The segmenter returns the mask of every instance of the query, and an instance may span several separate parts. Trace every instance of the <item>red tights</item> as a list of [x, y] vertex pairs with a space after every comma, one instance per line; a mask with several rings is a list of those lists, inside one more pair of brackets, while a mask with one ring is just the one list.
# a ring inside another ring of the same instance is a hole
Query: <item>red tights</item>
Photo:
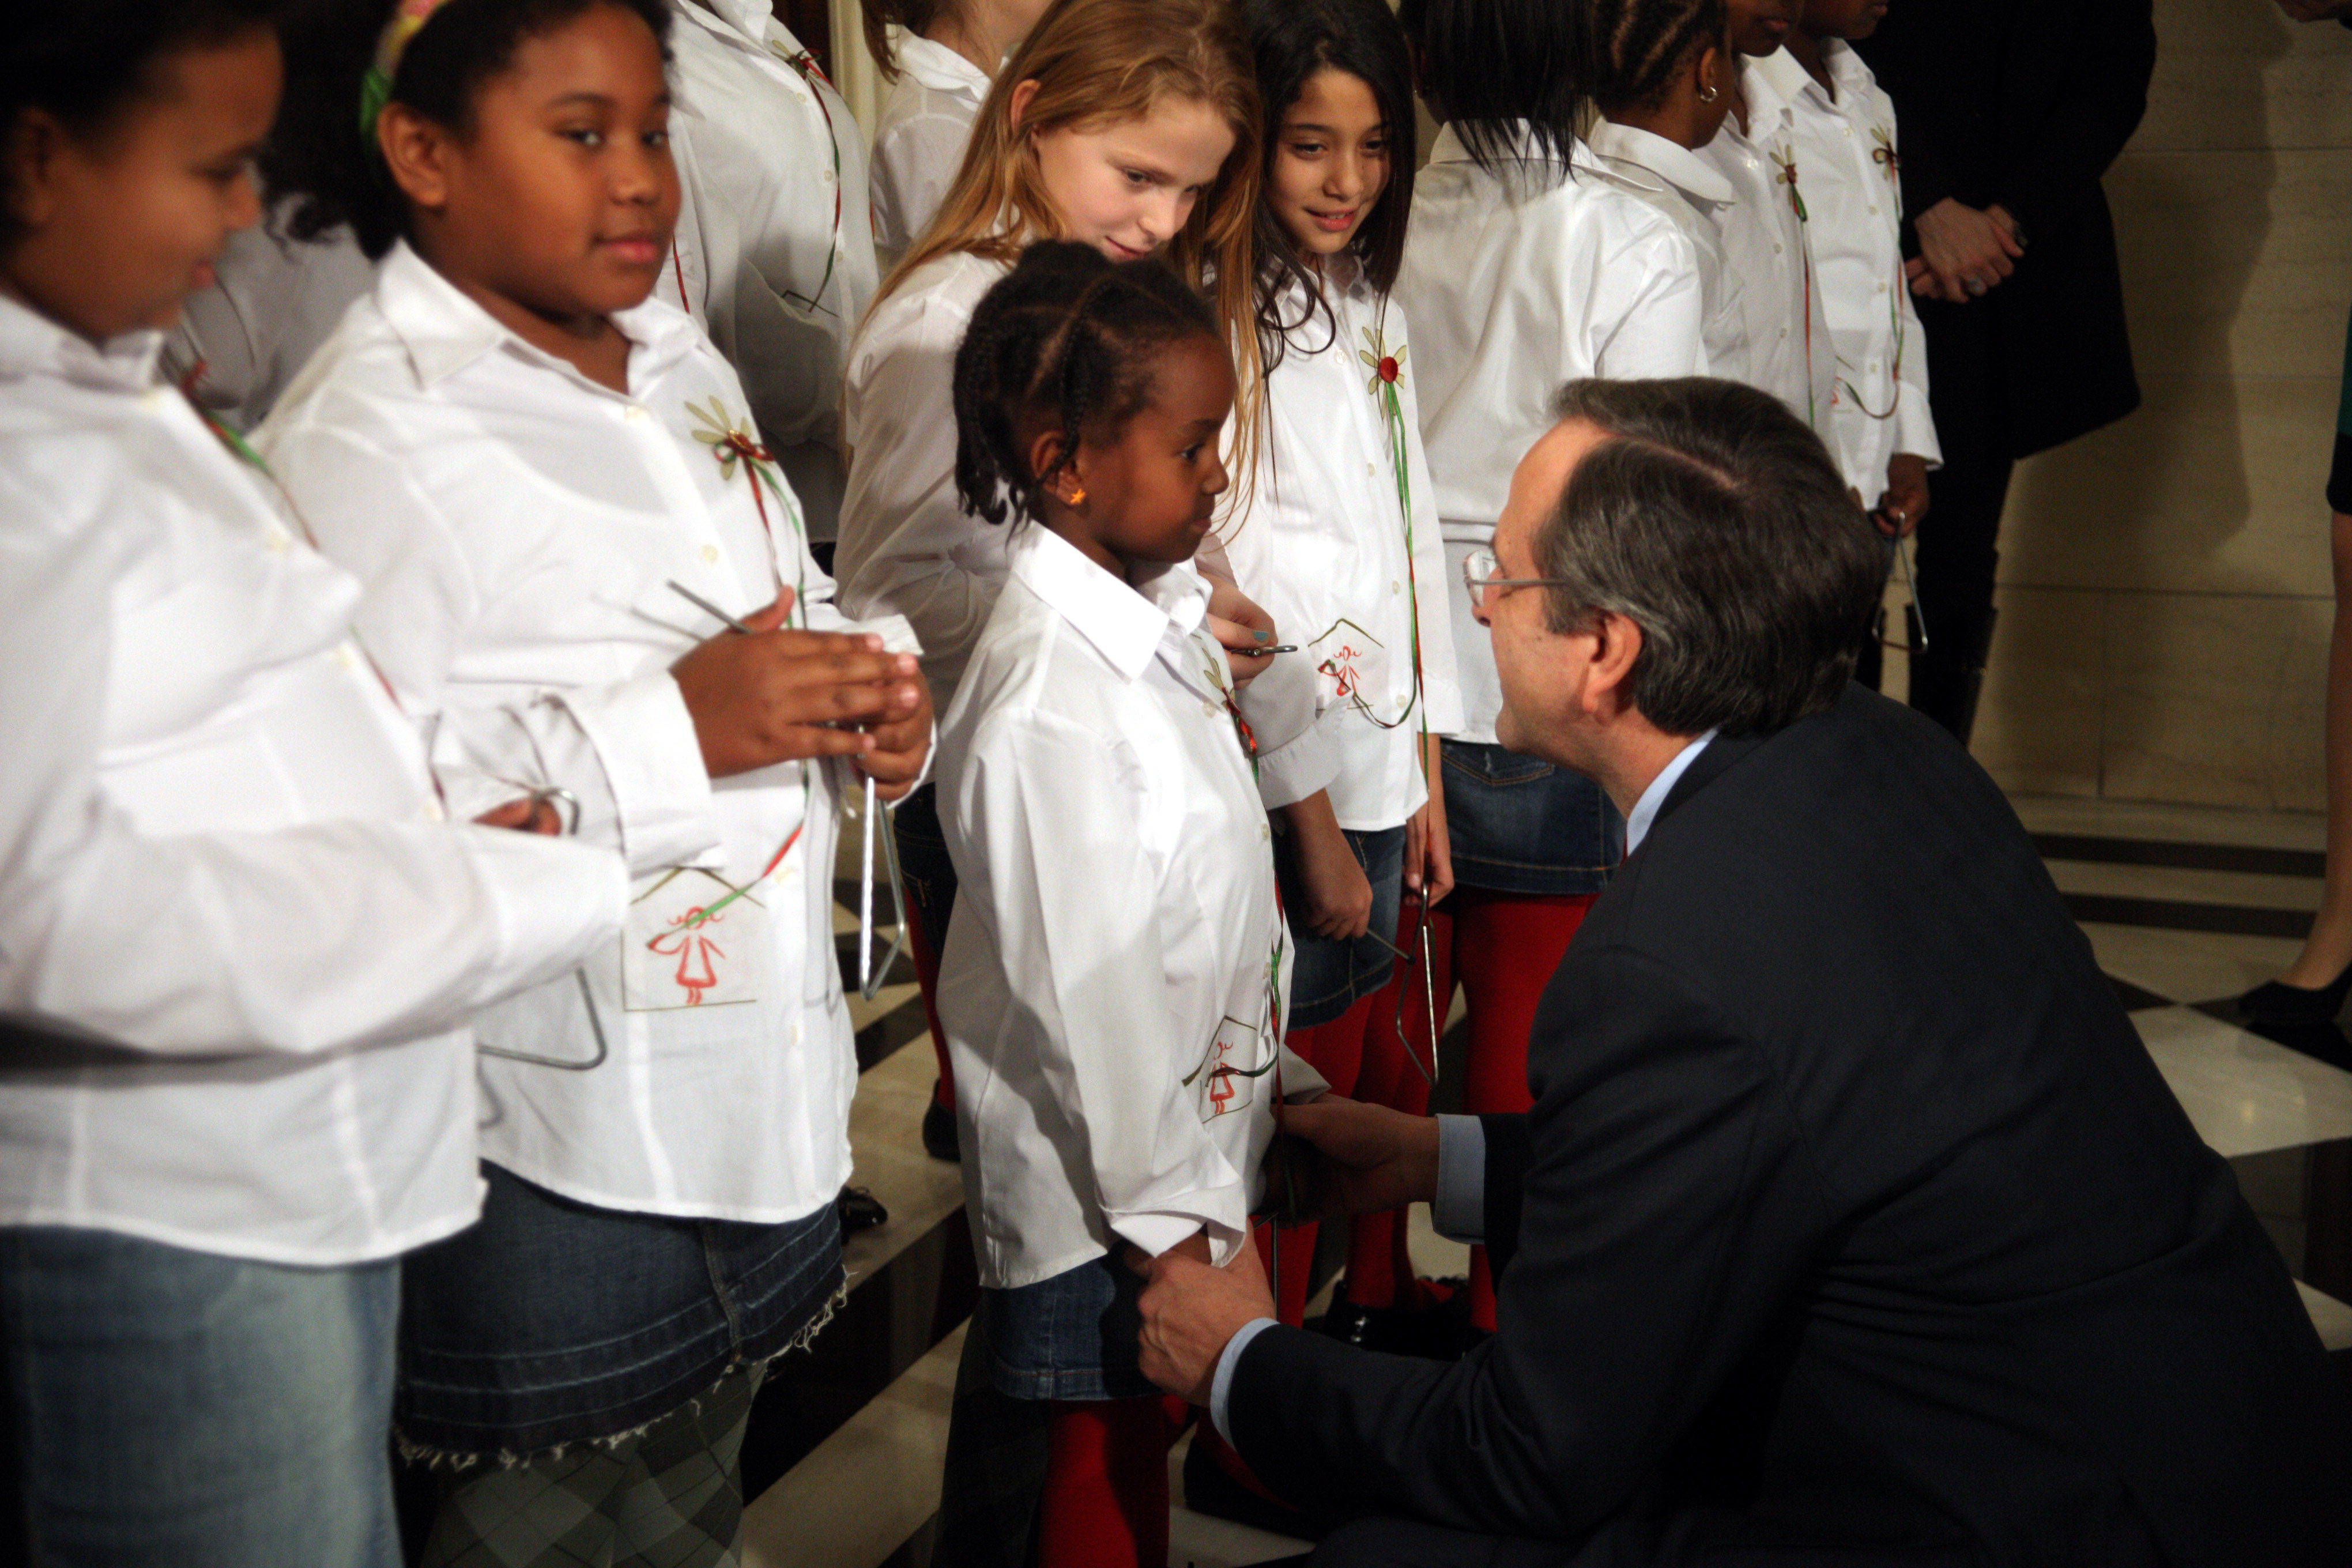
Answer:
[[1049, 1458], [1038, 1524], [1037, 1568], [1168, 1568], [1170, 1502], [1167, 1469], [1170, 1445], [1179, 1427], [1171, 1424], [1165, 1400], [1152, 1396], [1097, 1402], [1053, 1402], [1048, 1429]]

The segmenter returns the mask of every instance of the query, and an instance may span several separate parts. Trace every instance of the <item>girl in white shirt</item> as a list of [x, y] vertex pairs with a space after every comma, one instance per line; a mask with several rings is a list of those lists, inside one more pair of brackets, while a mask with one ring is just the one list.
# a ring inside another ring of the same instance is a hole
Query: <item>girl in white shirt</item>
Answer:
[[[1447, 121], [1416, 182], [1411, 229], [1395, 295], [1413, 321], [1422, 422], [1451, 573], [1488, 551], [1515, 465], [1550, 424], [1549, 403], [1561, 383], [1581, 376], [1668, 377], [1705, 374], [1704, 303], [1696, 246], [1674, 220], [1612, 181], [1577, 135], [1592, 84], [1588, 9], [1544, 0], [1415, 0], [1405, 18], [1420, 24], [1424, 87], [1433, 110]], [[1622, 823], [1596, 785], [1495, 743], [1500, 692], [1486, 633], [1465, 612], [1453, 620], [1465, 704], [1463, 733], [1444, 742], [1446, 806], [1457, 888], [1439, 915], [1437, 995], [1448, 997], [1457, 978], [1466, 993], [1470, 1048], [1464, 1089], [1471, 1110], [1526, 1109], [1525, 1048], [1540, 991], [1622, 852]], [[1474, 1255], [1472, 1324], [1492, 1329], [1491, 1286], [1483, 1253]]]
[[[842, 1284], [834, 1199], [849, 1173], [846, 1120], [856, 1068], [831, 938], [835, 802], [860, 768], [895, 796], [919, 773], [931, 726], [902, 623], [851, 627], [810, 557], [795, 498], [753, 430], [741, 384], [692, 320], [658, 296], [679, 189], [666, 145], [661, 0], [402, 0], [413, 6], [381, 35], [383, 93], [372, 148], [333, 123], [284, 128], [320, 152], [308, 195], [383, 257], [376, 282], [267, 423], [258, 440], [335, 556], [367, 584], [362, 617], [394, 688], [432, 729], [457, 795], [501, 777], [565, 793], [583, 837], [620, 847], [635, 878], [625, 931], [585, 964], [585, 984], [530, 993], [483, 1018], [488, 1199], [481, 1226], [420, 1256], [404, 1291], [398, 1432], [411, 1450], [450, 1461], [425, 1562], [466, 1561], [501, 1518], [544, 1522], [553, 1561], [638, 1561], [692, 1514], [712, 1561], [732, 1549], [733, 1514], [702, 1509], [706, 1477], [727, 1478], [761, 1365], [815, 1331]], [[603, 1457], [583, 1479], [580, 1445]]]
[[[845, 418], [852, 460], [838, 562], [843, 604], [854, 614], [899, 613], [916, 627], [935, 700], [944, 709], [1005, 575], [1005, 536], [962, 513], [955, 500], [952, 360], [975, 305], [1028, 243], [1048, 237], [1081, 240], [1118, 261], [1165, 249], [1181, 277], [1209, 286], [1244, 366], [1244, 408], [1251, 404], [1255, 361], [1252, 241], [1259, 134], [1248, 45], [1223, 0], [1064, 0], [1030, 33], [991, 89], [957, 186], [938, 221], [891, 276], [856, 341], [846, 384]], [[913, 795], [894, 817], [916, 963], [939, 1041], [936, 973], [957, 885], [929, 789]], [[1267, 679], [1294, 681], [1295, 708], [1281, 725], [1261, 725], [1269, 789], [1296, 788], [1270, 805], [1298, 799], [1328, 781], [1306, 756], [1315, 751], [1307, 667], [1294, 660]], [[955, 1158], [951, 1072], [941, 1044], [941, 1084], [923, 1126], [932, 1153]], [[1235, 623], [1256, 612], [1225, 585], [1212, 606], [1227, 645], [1271, 645], [1270, 626], [1247, 634]]]
[[805, 47], [776, 19], [767, 0], [669, 0], [676, 16], [669, 41], [676, 102], [671, 126], [673, 153], [684, 189], [666, 295], [700, 321], [741, 380], [758, 431], [799, 499], [812, 541], [834, 540], [845, 477], [838, 416], [844, 367], [852, 335], [875, 295], [879, 273], [868, 203], [866, 142], [846, 105]]
[[618, 933], [625, 880], [610, 850], [447, 824], [417, 738], [351, 634], [360, 585], [310, 548], [267, 480], [155, 374], [163, 337], [233, 232], [257, 216], [247, 164], [277, 107], [280, 61], [268, 6], [233, 0], [104, 0], [12, 16], [0, 99], [0, 1341], [9, 1348], [9, 1398], [0, 1406], [18, 1547], [70, 1568], [318, 1563], [390, 1568], [399, 1561], [385, 1449], [402, 1254], [471, 1224], [479, 1209], [469, 1018], [481, 1006], [562, 976]]
[[1034, 1522], [1039, 1568], [1163, 1568], [1167, 1559], [1166, 1424], [1159, 1394], [1137, 1369], [1140, 1282], [1129, 1259], [1181, 1247], [1222, 1265], [1244, 1246], [1278, 1100], [1321, 1085], [1280, 1043], [1288, 953], [1247, 735], [1222, 648], [1204, 628], [1209, 586], [1192, 564], [1228, 482], [1219, 441], [1236, 387], [1221, 321], [1164, 264], [1109, 264], [1087, 246], [1043, 243], [981, 300], [956, 360], [958, 504], [1006, 533], [1007, 577], [942, 727], [941, 814], [964, 893], [946, 952], [940, 1003], [955, 1063], [967, 1187], [982, 1289], [966, 1361], [1013, 1412], [960, 1398], [950, 1429], [940, 1562], [995, 1555], [1030, 1528], [1024, 1500], [993, 1496], [983, 1518], [969, 1517], [961, 1478], [1029, 1418], [1045, 1417], [1049, 1460]]
[[[1028, 33], [1046, 7], [1046, 0], [862, 0], [865, 38], [874, 61], [891, 86], [874, 131], [871, 185], [876, 245], [885, 267], [893, 267], [928, 229], [957, 177], [972, 124], [1000, 64]], [[894, 50], [888, 32], [894, 26], [899, 32]]]
[[[1225, 552], [1242, 587], [1268, 610], [1316, 676], [1317, 725], [1329, 736], [1337, 773], [1326, 789], [1281, 810], [1277, 852], [1295, 948], [1289, 1044], [1340, 1092], [1416, 1111], [1425, 1110], [1427, 1054], [1408, 1064], [1396, 1024], [1401, 1009], [1429, 1010], [1417, 962], [1401, 980], [1396, 952], [1414, 952], [1422, 903], [1444, 899], [1453, 883], [1442, 792], [1433, 794], [1437, 740], [1462, 723], [1441, 535], [1418, 424], [1417, 375], [1406, 315], [1388, 296], [1403, 253], [1415, 163], [1411, 62], [1405, 37], [1383, 0], [1261, 0], [1246, 7], [1266, 110], [1265, 182], [1261, 198], [1262, 353], [1267, 371], [1253, 505], [1226, 530]], [[1396, 1215], [1356, 1221], [1341, 1312], [1382, 1313], [1420, 1304]], [[1304, 1310], [1313, 1231], [1286, 1243], [1276, 1300], [1289, 1322]]]

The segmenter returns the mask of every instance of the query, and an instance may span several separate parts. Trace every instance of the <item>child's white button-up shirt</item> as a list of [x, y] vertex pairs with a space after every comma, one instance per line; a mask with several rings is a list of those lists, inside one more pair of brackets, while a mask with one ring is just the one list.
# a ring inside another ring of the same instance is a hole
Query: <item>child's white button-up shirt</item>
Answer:
[[991, 86], [991, 78], [955, 50], [912, 32], [898, 40], [897, 60], [900, 74], [880, 109], [874, 137], [870, 189], [877, 252], [885, 269], [895, 265], [928, 229], [950, 193], [961, 167], [971, 129]]

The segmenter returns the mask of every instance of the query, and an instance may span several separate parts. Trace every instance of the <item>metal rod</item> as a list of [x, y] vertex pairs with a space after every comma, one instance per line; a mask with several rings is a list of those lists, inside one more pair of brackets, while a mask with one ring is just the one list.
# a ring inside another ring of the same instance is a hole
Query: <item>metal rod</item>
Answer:
[[666, 580], [666, 585], [693, 605], [723, 624], [728, 630], [743, 635], [755, 635], [750, 627], [707, 599], [674, 580]]

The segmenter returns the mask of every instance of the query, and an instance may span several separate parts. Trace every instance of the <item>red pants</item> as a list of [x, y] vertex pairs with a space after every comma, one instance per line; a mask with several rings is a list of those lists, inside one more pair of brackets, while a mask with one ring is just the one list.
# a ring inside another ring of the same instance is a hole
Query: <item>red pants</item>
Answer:
[[1152, 1396], [1106, 1402], [1053, 1402], [1048, 1430], [1048, 1463], [1038, 1523], [1037, 1568], [1168, 1568], [1170, 1502], [1167, 1469], [1169, 1448], [1181, 1426], [1171, 1423], [1165, 1400]]

